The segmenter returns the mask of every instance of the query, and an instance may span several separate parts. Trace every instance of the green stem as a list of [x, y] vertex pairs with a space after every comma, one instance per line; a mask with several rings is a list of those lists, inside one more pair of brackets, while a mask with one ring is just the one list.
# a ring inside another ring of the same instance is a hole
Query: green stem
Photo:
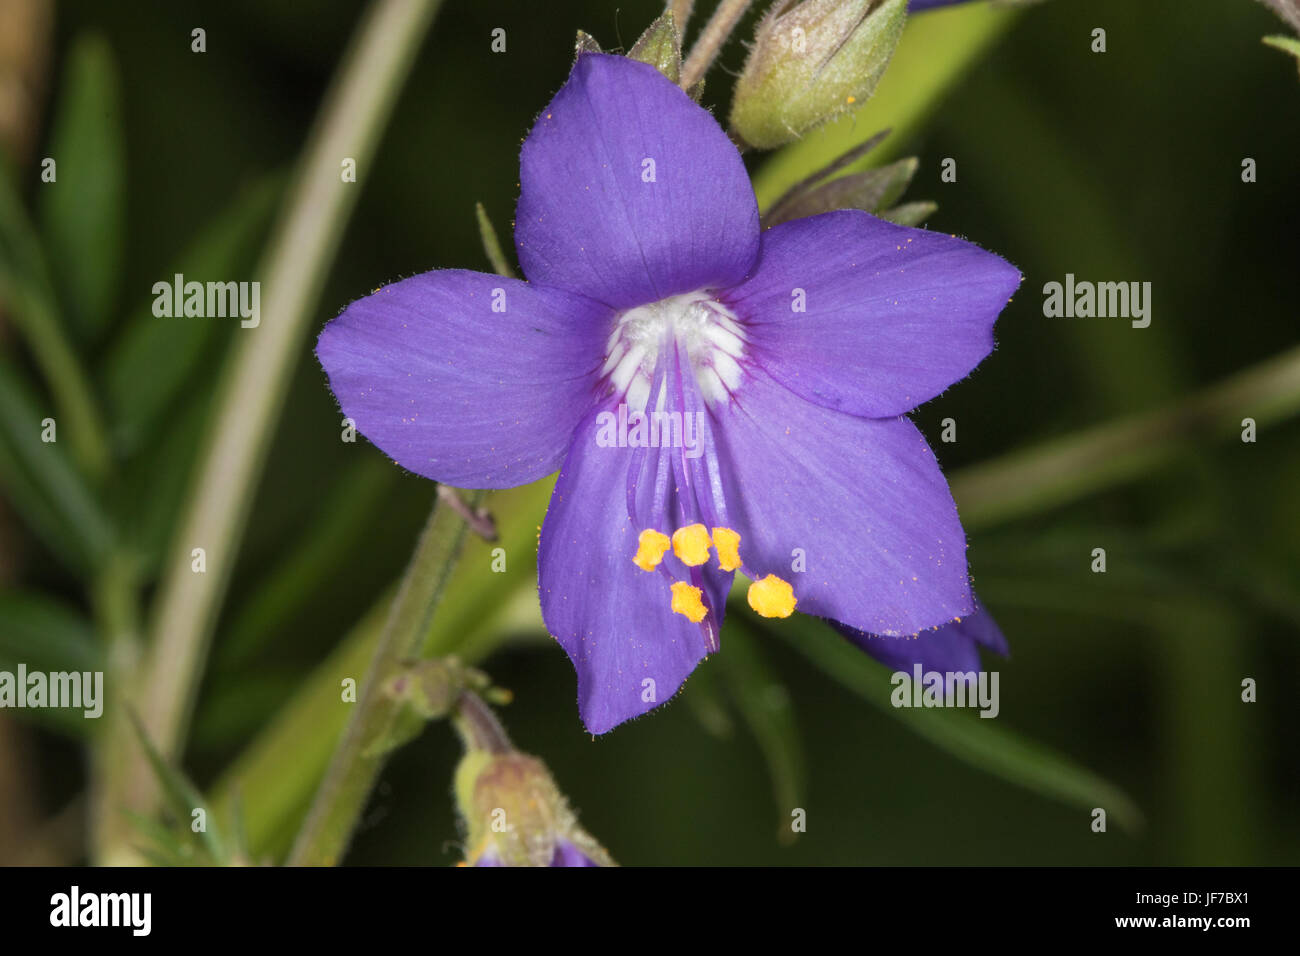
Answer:
[[1151, 624], [1157, 636], [1153, 662], [1166, 675], [1156, 693], [1158, 701], [1157, 723], [1162, 763], [1155, 768], [1163, 790], [1158, 794], [1167, 818], [1167, 845], [1159, 847], [1160, 857], [1174, 865], [1245, 865], [1260, 858], [1255, 842], [1256, 821], [1268, 818], [1260, 796], [1269, 792], [1262, 762], [1263, 750], [1253, 746], [1253, 706], [1242, 701], [1241, 679], [1256, 675], [1251, 666], [1252, 648], [1244, 620], [1229, 606], [1215, 599], [1185, 598]]
[[[137, 689], [145, 731], [166, 759], [173, 760], [180, 751], [217, 614], [234, 565], [255, 488], [265, 463], [272, 434], [325, 278], [360, 190], [360, 183], [341, 183], [340, 161], [354, 158], [359, 177], [367, 173], [380, 138], [423, 37], [442, 0], [377, 0], [367, 12], [319, 114], [284, 214], [259, 273], [264, 277], [264, 322], [244, 333], [224, 372], [211, 426], [152, 616], [150, 657]], [[141, 754], [119, 771], [122, 792], [108, 797], [146, 814], [156, 805], [157, 787]], [[191, 549], [202, 547], [206, 551], [207, 572], [191, 571]], [[97, 840], [101, 852], [121, 842], [125, 832], [108, 832]]]
[[[390, 725], [398, 704], [382, 692], [388, 678], [396, 674], [402, 662], [419, 656], [430, 628], [434, 611], [466, 538], [468, 527], [457, 510], [439, 501], [435, 505], [411, 559], [370, 664], [354, 712], [347, 725], [288, 860], [289, 865], [335, 865], [342, 858], [377, 777], [388, 756], [388, 751], [369, 750]], [[483, 495], [476, 492], [469, 503], [473, 508]]]
[[117, 551], [112, 554], [94, 580], [92, 599], [98, 630], [105, 645], [105, 726], [101, 728], [102, 738], [92, 752], [91, 799], [88, 803], [88, 832], [92, 834], [112, 832], [120, 826], [120, 816], [111, 797], [119, 783], [118, 770], [129, 763], [135, 752], [132, 732], [123, 703], [123, 689], [129, 687], [140, 665], [141, 640], [138, 562], [130, 555]]
[[[679, 83], [682, 89], [688, 90], [703, 78], [732, 32], [751, 4], [752, 0], [722, 0], [707, 23], [683, 65]], [[678, 24], [678, 29], [684, 31], [684, 21]]]
[[[228, 812], [236, 792], [243, 795], [249, 839], [255, 858], [284, 859], [314, 797], [351, 712], [339, 706], [341, 680], [365, 674], [377, 647], [397, 586], [379, 596], [365, 617], [349, 628], [332, 654], [303, 679], [290, 700], [266, 723], [210, 789], [218, 815]], [[538, 603], [536, 586], [536, 528], [551, 491], [551, 481], [492, 492], [493, 513], [500, 522], [501, 540], [495, 545], [469, 535], [456, 571], [449, 583], [418, 658], [453, 655], [471, 667], [500, 645], [503, 635], [528, 636], [547, 641]], [[487, 572], [501, 553], [516, 556], [498, 573]]]
[[1300, 412], [1300, 348], [1294, 348], [1163, 409], [1122, 419], [964, 469], [950, 481], [965, 526], [969, 529], [998, 523], [1045, 510], [1141, 475], [1173, 458], [1194, 438], [1219, 438], [1242, 429], [1241, 420], [1249, 416], [1260, 427]]
[[350, 713], [340, 706], [340, 689], [345, 679], [365, 674], [379, 642], [396, 587], [388, 589], [347, 634], [332, 654], [303, 679], [290, 700], [260, 728], [253, 739], [210, 789], [212, 808], [218, 819], [229, 819], [237, 800], [244, 805], [248, 846], [255, 860], [284, 859], [345, 729]]
[[467, 689], [461, 691], [452, 717], [453, 723], [467, 751], [478, 751], [495, 754], [506, 754], [514, 749], [507, 733], [491, 708], [473, 691]]

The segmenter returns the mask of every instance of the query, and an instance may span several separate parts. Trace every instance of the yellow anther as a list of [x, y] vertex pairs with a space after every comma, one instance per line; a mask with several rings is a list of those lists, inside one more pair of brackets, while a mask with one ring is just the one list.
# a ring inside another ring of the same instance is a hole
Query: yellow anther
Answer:
[[676, 530], [672, 536], [673, 551], [677, 558], [689, 566], [699, 566], [708, 562], [710, 541], [708, 530], [703, 524], [697, 523]]
[[742, 564], [738, 548], [741, 537], [739, 533], [731, 529], [723, 527], [714, 527], [712, 531], [712, 539], [717, 553], [719, 568], [723, 571], [734, 571], [740, 568]]
[[693, 623], [698, 623], [703, 620], [707, 613], [707, 609], [702, 602], [702, 593], [701, 589], [683, 582], [674, 582], [671, 586], [672, 597], [671, 604], [671, 611], [685, 616]]
[[670, 540], [668, 536], [652, 529], [645, 529], [640, 534], [638, 544], [638, 551], [632, 560], [641, 569], [647, 571], [653, 571], [660, 563], [670, 544]]
[[771, 618], [786, 618], [795, 610], [796, 602], [791, 584], [774, 575], [770, 574], [762, 579], [752, 582], [747, 593], [747, 599], [751, 608], [761, 616]]

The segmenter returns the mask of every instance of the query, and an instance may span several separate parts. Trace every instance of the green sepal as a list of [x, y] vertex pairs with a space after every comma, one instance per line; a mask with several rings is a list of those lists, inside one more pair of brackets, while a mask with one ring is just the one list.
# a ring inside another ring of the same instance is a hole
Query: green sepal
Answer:
[[579, 29], [576, 34], [575, 47], [575, 58], [585, 53], [599, 53], [603, 52], [600, 45], [593, 36]]
[[671, 11], [666, 11], [646, 29], [627, 54], [628, 58], [654, 66], [662, 74], [675, 84], [680, 81], [681, 61], [681, 38]]

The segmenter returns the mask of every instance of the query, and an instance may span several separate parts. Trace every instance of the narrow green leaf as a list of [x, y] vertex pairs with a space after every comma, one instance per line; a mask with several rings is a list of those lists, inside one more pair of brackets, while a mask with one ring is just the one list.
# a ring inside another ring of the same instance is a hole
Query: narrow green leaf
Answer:
[[39, 237], [24, 208], [16, 169], [4, 154], [0, 154], [0, 275], [17, 275], [38, 286], [43, 293], [53, 296], [53, 286]]
[[[201, 370], [218, 366], [212, 352], [240, 329], [237, 319], [154, 316], [151, 299], [140, 303], [110, 349], [100, 371], [113, 431], [114, 445], [126, 455], [143, 446], [157, 430], [167, 410]], [[176, 274], [183, 274], [187, 281], [240, 281], [246, 278], [260, 249], [282, 186], [282, 176], [263, 178], [237, 195], [226, 210], [199, 235], [160, 281], [172, 282]]]
[[[55, 554], [72, 569], [85, 573], [102, 565], [115, 539], [111, 524], [77, 470], [70, 463], [59, 441], [44, 442], [42, 438], [48, 413], [12, 361], [0, 357], [0, 481], [29, 526]], [[54, 436], [59, 435], [56, 422]]]
[[240, 746], [260, 730], [267, 716], [274, 713], [282, 703], [294, 693], [300, 681], [300, 673], [282, 668], [259, 667], [242, 670], [238, 674], [215, 678], [205, 689], [201, 705], [197, 708], [190, 733], [188, 747], [192, 752], [221, 753]]
[[[15, 672], [19, 664], [24, 664], [29, 672], [94, 672], [103, 670], [103, 661], [91, 622], [75, 610], [49, 597], [32, 592], [4, 591], [0, 593], [0, 670]], [[16, 708], [11, 713], [20, 719], [28, 719], [53, 731], [72, 737], [84, 737], [96, 728], [97, 720], [86, 718], [83, 708]]]
[[102, 669], [103, 663], [92, 622], [74, 609], [49, 597], [32, 591], [0, 591], [0, 668], [9, 669], [20, 661], [26, 663], [29, 669], [47, 672], [94, 671]]
[[51, 391], [67, 441], [77, 462], [95, 480], [106, 474], [109, 464], [107, 438], [89, 382], [77, 355], [66, 336], [41, 242], [20, 200], [11, 169], [0, 160], [0, 301], [23, 337]]
[[177, 828], [165, 826], [161, 822], [127, 809], [124, 814], [138, 834], [149, 842], [137, 848], [142, 856], [153, 865], [167, 867], [193, 864], [193, 849], [184, 836]]
[[55, 161], [56, 181], [42, 184], [40, 192], [43, 232], [62, 299], [66, 305], [70, 324], [81, 342], [93, 341], [110, 318], [120, 282], [125, 199], [125, 153], [117, 69], [110, 47], [102, 37], [85, 34], [74, 41], [65, 64], [48, 152]]
[[239, 791], [235, 790], [231, 796], [229, 810], [230, 832], [230, 843], [234, 857], [234, 862], [239, 865], [250, 865], [252, 858], [250, 853], [245, 821], [245, 813], [242, 800]]
[[1296, 58], [1297, 62], [1297, 68], [1300, 69], [1300, 40], [1284, 35], [1272, 35], [1261, 38], [1264, 44], [1287, 53]]
[[247, 664], [250, 658], [278, 629], [291, 623], [294, 612], [324, 587], [326, 579], [356, 553], [369, 527], [374, 511], [392, 485], [396, 472], [380, 455], [368, 455], [352, 466], [331, 488], [319, 511], [323, 518], [307, 529], [293, 549], [278, 562], [275, 570], [238, 611], [215, 653], [214, 668], [232, 672]]
[[514, 277], [514, 273], [505, 255], [496, 231], [482, 203], [478, 202], [476, 206], [476, 216], [484, 251], [495, 273], [504, 277]]
[[1089, 809], [1102, 806], [1125, 829], [1133, 833], [1142, 828], [1142, 814], [1136, 805], [1122, 789], [1044, 746], [1028, 740], [985, 719], [950, 708], [896, 708], [891, 704], [892, 684], [890, 671], [819, 622], [810, 619], [786, 622], [781, 627], [763, 628], [783, 639], [837, 681], [941, 749], [975, 767], [1030, 790], [1071, 805]]
[[130, 720], [138, 741], [162, 787], [166, 805], [176, 817], [179, 824], [190, 830], [193, 810], [203, 808], [205, 816], [205, 827], [198, 835], [214, 863], [223, 864], [229, 860], [217, 820], [217, 815], [199, 791], [184, 774], [165, 761], [145, 732], [138, 718], [132, 712]]
[[213, 806], [219, 814], [230, 814], [236, 792], [242, 795], [247, 811], [245, 819], [248, 846], [254, 857], [282, 855], [288, 848], [355, 704], [344, 699], [341, 682], [351, 679], [357, 687], [363, 681], [391, 605], [393, 590], [383, 594], [324, 662], [301, 681], [296, 693], [241, 753], [213, 787]]
[[189, 396], [166, 420], [167, 426], [152, 445], [148, 455], [138, 455], [129, 461], [113, 486], [109, 506], [124, 539], [123, 544], [137, 558], [140, 574], [150, 577], [159, 566], [166, 547], [170, 543], [198, 451], [211, 401], [211, 394], [200, 392]]

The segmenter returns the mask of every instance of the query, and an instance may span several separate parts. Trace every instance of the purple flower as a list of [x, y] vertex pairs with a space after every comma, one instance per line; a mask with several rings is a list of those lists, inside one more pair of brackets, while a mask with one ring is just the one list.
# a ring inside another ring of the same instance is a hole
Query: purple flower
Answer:
[[538, 545], [539, 589], [544, 620], [577, 669], [580, 713], [587, 728], [598, 735], [670, 698], [704, 656], [718, 650], [726, 596], [737, 568], [751, 578], [750, 602], [761, 614], [782, 618], [798, 608], [872, 634], [909, 636], [972, 611], [963, 529], [934, 455], [905, 413], [968, 374], [993, 348], [992, 325], [1020, 280], [1014, 266], [957, 238], [889, 224], [860, 211], [839, 211], [784, 223], [761, 234], [756, 201], [740, 156], [711, 115], [650, 66], [614, 56], [585, 54], [523, 144], [515, 242], [527, 283], [461, 270], [434, 271], [390, 285], [351, 305], [321, 333], [317, 353], [344, 411], [367, 437], [408, 470], [461, 487], [500, 488], [530, 482], [561, 469]]

